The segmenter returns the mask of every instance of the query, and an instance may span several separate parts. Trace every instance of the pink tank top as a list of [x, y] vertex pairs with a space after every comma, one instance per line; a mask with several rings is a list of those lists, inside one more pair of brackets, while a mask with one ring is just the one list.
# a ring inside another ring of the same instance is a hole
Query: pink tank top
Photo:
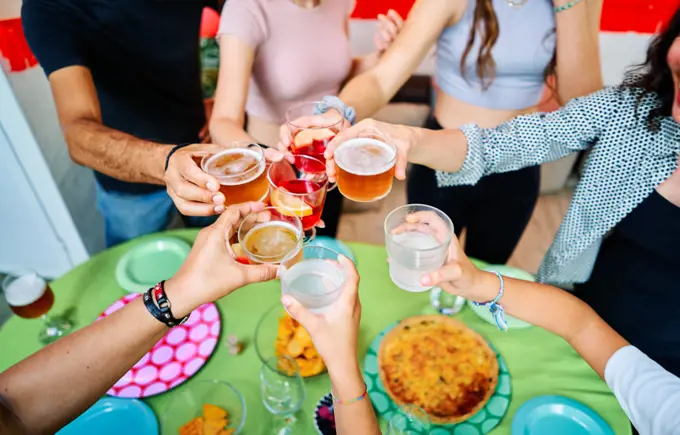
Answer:
[[346, 31], [346, 22], [353, 6], [354, 0], [323, 0], [315, 9], [305, 9], [296, 5], [290, 0], [227, 0], [222, 12], [218, 37], [222, 35], [236, 35], [257, 50], [252, 71], [246, 108], [248, 114], [272, 122], [285, 123], [285, 113], [291, 107], [299, 103], [318, 100], [324, 96], [337, 94], [342, 83], [348, 76], [351, 66], [350, 45]]

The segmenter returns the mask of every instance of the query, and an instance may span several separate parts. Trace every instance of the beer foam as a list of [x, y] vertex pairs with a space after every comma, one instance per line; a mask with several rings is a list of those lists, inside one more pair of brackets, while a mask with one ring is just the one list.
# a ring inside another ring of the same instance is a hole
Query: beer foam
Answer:
[[392, 168], [396, 154], [396, 150], [387, 144], [377, 139], [363, 138], [355, 138], [343, 142], [335, 151], [334, 159], [336, 164], [343, 170], [352, 174], [366, 176], [381, 174]]
[[[220, 181], [224, 185], [238, 185], [245, 184], [255, 179], [263, 173], [266, 167], [264, 163], [264, 157], [252, 150], [245, 148], [232, 148], [211, 156], [205, 163], [205, 170]], [[243, 154], [248, 157], [254, 158], [257, 162], [256, 166], [249, 169], [249, 165], [253, 162], [248, 159], [241, 159], [232, 161], [224, 165], [217, 166], [217, 161], [225, 156], [230, 154]], [[225, 174], [225, 168], [232, 174]]]
[[35, 274], [27, 274], [16, 279], [9, 284], [4, 290], [5, 297], [7, 302], [10, 306], [19, 307], [28, 305], [36, 301], [44, 294], [46, 286], [46, 282], [41, 278]]

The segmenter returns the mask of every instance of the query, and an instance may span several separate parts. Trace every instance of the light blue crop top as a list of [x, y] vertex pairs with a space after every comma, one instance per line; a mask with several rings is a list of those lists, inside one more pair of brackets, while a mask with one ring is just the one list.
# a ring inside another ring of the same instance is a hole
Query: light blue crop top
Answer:
[[539, 103], [544, 87], [544, 71], [551, 59], [555, 48], [555, 21], [552, 0], [529, 0], [522, 8], [516, 9], [509, 7], [506, 0], [492, 0], [499, 24], [499, 36], [491, 51], [496, 64], [495, 77], [486, 90], [482, 90], [482, 82], [475, 71], [480, 41], [479, 31], [473, 46], [466, 60], [466, 76], [462, 77], [460, 62], [466, 46], [474, 15], [476, 0], [468, 0], [468, 5], [462, 18], [456, 24], [445, 29], [438, 38], [436, 56], [436, 70], [435, 74], [437, 86], [448, 95], [472, 105], [494, 109], [513, 110], [528, 108]]

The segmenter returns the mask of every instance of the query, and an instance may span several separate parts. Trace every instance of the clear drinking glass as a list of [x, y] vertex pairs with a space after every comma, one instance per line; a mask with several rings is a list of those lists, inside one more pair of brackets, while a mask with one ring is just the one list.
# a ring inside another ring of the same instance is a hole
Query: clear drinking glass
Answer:
[[454, 315], [461, 311], [465, 303], [465, 298], [445, 292], [439, 287], [433, 287], [430, 291], [430, 302], [433, 309], [440, 314], [447, 315]]
[[291, 295], [302, 305], [313, 313], [319, 314], [327, 312], [338, 298], [347, 280], [347, 272], [338, 261], [339, 254], [332, 250], [321, 246], [305, 246], [303, 250], [302, 259], [292, 266], [288, 260], [281, 263], [281, 281], [282, 293]]
[[238, 231], [238, 240], [242, 250], [250, 263], [278, 264], [286, 259], [300, 255], [304, 234], [301, 221], [298, 217], [284, 215], [276, 207], [267, 207], [262, 210], [251, 213], [243, 219]]
[[305, 155], [324, 161], [324, 153], [327, 145], [343, 127], [344, 123], [344, 113], [340, 108], [334, 107], [328, 107], [327, 111], [321, 114], [317, 113], [317, 106], [322, 105], [327, 106], [324, 102], [317, 101], [313, 102], [302, 103], [291, 108], [286, 113], [286, 118], [289, 134], [291, 146], [291, 153]]
[[17, 316], [28, 319], [41, 318], [44, 323], [39, 335], [39, 339], [42, 344], [46, 345], [71, 332], [74, 325], [71, 319], [63, 316], [48, 316], [47, 314], [54, 304], [54, 294], [48, 283], [34, 271], [28, 270], [7, 275], [2, 282], [2, 291], [10, 308]]
[[389, 435], [429, 435], [431, 426], [430, 420], [426, 412], [421, 408], [415, 405], [410, 404], [401, 406], [389, 421]]
[[266, 162], [263, 149], [258, 144], [242, 141], [235, 141], [225, 146], [223, 151], [210, 155], [204, 156], [201, 162], [201, 167], [203, 171], [215, 177], [220, 183], [220, 191], [225, 197], [225, 206], [251, 201], [265, 201], [268, 191], [268, 185], [266, 173]]
[[393, 182], [397, 153], [396, 148], [390, 140], [374, 128], [362, 128], [353, 137], [339, 144], [334, 153], [334, 159], [337, 170], [337, 186], [343, 196], [357, 202], [370, 202], [379, 200], [387, 196], [391, 190]]
[[303, 379], [300, 374], [298, 365], [294, 359], [288, 356], [273, 356], [264, 363], [260, 373], [262, 400], [265, 407], [274, 417], [274, 425], [272, 433], [279, 435], [293, 434], [297, 421], [295, 415], [301, 408], [306, 396]]
[[420, 292], [429, 290], [431, 286], [423, 287], [420, 283], [422, 276], [435, 270], [443, 265], [446, 259], [447, 251], [454, 233], [453, 224], [449, 217], [437, 208], [421, 204], [409, 204], [395, 209], [386, 217], [384, 225], [386, 247], [388, 255], [390, 277], [395, 284], [404, 290], [412, 292]]
[[325, 161], [304, 155], [295, 155], [293, 164], [285, 159], [271, 164], [268, 171], [271, 204], [278, 209], [281, 214], [288, 216], [295, 216], [301, 219], [305, 235], [305, 243], [313, 240], [316, 234], [315, 227], [321, 218], [329, 183], [326, 168]]

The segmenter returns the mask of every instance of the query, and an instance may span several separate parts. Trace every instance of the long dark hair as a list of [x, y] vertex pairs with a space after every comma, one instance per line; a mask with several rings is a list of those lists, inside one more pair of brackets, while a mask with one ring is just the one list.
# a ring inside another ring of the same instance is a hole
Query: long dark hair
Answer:
[[[462, 55], [460, 64], [462, 76], [465, 77], [465, 66], [466, 60], [473, 47], [477, 33], [478, 31], [481, 37], [481, 41], [476, 64], [476, 72], [481, 81], [483, 90], [486, 90], [491, 84], [495, 76], [496, 65], [491, 52], [493, 47], [497, 41], [499, 34], [499, 26], [497, 16], [493, 7], [492, 0], [470, 0], [468, 7], [472, 7], [472, 2], [475, 2], [474, 18], [463, 55]], [[547, 79], [555, 73], [556, 65], [556, 56], [553, 52], [553, 57], [547, 66], [544, 73], [544, 78], [548, 84]], [[552, 85], [551, 90], [555, 91]]]
[[657, 99], [657, 106], [649, 112], [647, 119], [647, 126], [650, 131], [659, 131], [661, 118], [671, 116], [675, 91], [672, 74], [667, 62], [667, 55], [676, 38], [680, 37], [680, 8], [678, 8], [671, 19], [660, 34], [653, 39], [647, 51], [646, 60], [642, 63], [631, 68], [627, 71], [622, 87], [641, 89], [638, 99], [638, 108], [644, 97], [653, 96]]

